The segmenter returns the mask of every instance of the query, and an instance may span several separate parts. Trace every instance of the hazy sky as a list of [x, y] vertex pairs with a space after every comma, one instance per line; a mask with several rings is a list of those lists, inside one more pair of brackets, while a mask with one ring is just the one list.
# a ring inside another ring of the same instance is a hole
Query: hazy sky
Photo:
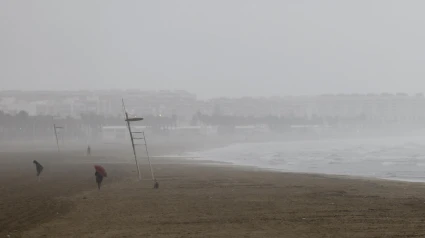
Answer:
[[196, 93], [202, 98], [216, 96], [256, 96], [336, 93], [402, 91], [412, 93], [425, 92], [425, 2], [421, 0], [398, 1], [384, 0], [286, 0], [149, 0], [89, 0], [0, 0], [0, 89], [86, 89], [135, 88], [151, 90], [168, 89], [183, 89]]

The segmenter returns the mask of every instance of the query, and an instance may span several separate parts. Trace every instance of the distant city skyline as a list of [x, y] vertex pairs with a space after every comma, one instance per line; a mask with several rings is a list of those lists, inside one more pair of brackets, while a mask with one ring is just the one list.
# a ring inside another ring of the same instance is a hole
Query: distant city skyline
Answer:
[[425, 96], [411, 95], [401, 93], [396, 95], [387, 93], [379, 94], [366, 94], [361, 95], [345, 94], [299, 97], [261, 98], [217, 98], [210, 100], [203, 100], [198, 98], [193, 94], [186, 91], [133, 91], [127, 93], [119, 91], [67, 91], [57, 92], [17, 91], [0, 92], [0, 111], [12, 115], [25, 111], [30, 115], [52, 115], [77, 118], [86, 113], [113, 116], [121, 115], [122, 111], [121, 99], [123, 94], [130, 114], [136, 115], [171, 116], [175, 115], [187, 124], [191, 122], [195, 114], [200, 113], [208, 115], [217, 114], [231, 116], [265, 117], [270, 116], [308, 118], [334, 117], [351, 118], [365, 118], [369, 120], [380, 120], [385, 121], [404, 120], [419, 121], [425, 118]]

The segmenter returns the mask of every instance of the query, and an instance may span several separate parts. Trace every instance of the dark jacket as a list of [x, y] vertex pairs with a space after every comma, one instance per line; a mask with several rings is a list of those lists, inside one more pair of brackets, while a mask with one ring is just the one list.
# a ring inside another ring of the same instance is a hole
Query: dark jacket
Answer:
[[36, 165], [37, 175], [38, 176], [39, 176], [43, 169], [43, 167], [40, 163], [35, 160], [32, 162]]
[[97, 183], [101, 183], [103, 179], [103, 176], [99, 173], [97, 171], [95, 172], [96, 180]]

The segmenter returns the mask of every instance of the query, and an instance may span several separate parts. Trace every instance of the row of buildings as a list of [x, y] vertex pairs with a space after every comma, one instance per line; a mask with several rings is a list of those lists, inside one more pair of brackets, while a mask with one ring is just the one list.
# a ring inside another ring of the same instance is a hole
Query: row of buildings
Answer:
[[425, 97], [421, 94], [411, 96], [404, 94], [393, 95], [389, 94], [383, 94], [377, 95], [373, 94], [365, 95], [356, 95], [332, 95], [310, 96], [288, 97], [256, 98], [249, 98], [229, 99], [223, 98], [210, 100], [209, 102], [205, 102], [204, 107], [210, 113], [215, 110], [226, 115], [249, 116], [265, 116], [270, 115], [282, 117], [298, 117], [302, 118], [323, 117], [333, 117], [346, 118], [363, 117], [370, 120], [384, 120], [388, 121], [395, 120], [425, 120]]
[[358, 94], [285, 97], [267, 97], [218, 98], [206, 100], [199, 100], [196, 95], [183, 91], [151, 91], [129, 90], [125, 91], [117, 90], [103, 91], [0, 91], [0, 111], [13, 114], [23, 110], [32, 115], [53, 115], [77, 117], [84, 113], [92, 113], [109, 116], [122, 115], [122, 107], [121, 98], [125, 99], [127, 108], [130, 113], [141, 115], [170, 116], [176, 115], [182, 124], [190, 121], [193, 115], [199, 112], [210, 115], [216, 113], [224, 115], [241, 116], [262, 116], [297, 117], [307, 118], [316, 117], [363, 117], [367, 119], [389, 121], [396, 120], [400, 121], [425, 120], [425, 97], [421, 94], [412, 95], [402, 94], [372, 94], [362, 95]]
[[26, 111], [31, 115], [58, 115], [64, 117], [78, 117], [84, 113], [93, 113], [108, 116], [113, 116], [122, 115], [122, 99], [124, 98], [130, 113], [138, 113], [142, 115], [171, 115], [177, 112], [185, 114], [191, 114], [192, 110], [188, 111], [193, 105], [197, 103], [196, 95], [188, 93], [184, 91], [150, 91], [128, 90], [126, 91], [114, 90], [108, 91], [36, 91], [32, 92], [24, 91], [4, 91], [0, 92], [0, 110], [12, 114], [17, 113], [22, 110]]

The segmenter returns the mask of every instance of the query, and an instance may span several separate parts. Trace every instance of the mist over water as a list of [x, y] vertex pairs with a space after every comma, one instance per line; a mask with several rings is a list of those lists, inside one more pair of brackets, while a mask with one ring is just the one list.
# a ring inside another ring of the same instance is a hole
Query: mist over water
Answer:
[[385, 137], [387, 138], [363, 139], [348, 139], [313, 141], [303, 141], [281, 142], [236, 144], [225, 147], [202, 152], [190, 153], [194, 156], [199, 156], [203, 159], [218, 161], [229, 162], [238, 165], [250, 166], [287, 172], [299, 172], [333, 174], [342, 175], [361, 176], [408, 181], [425, 181], [425, 137]]

